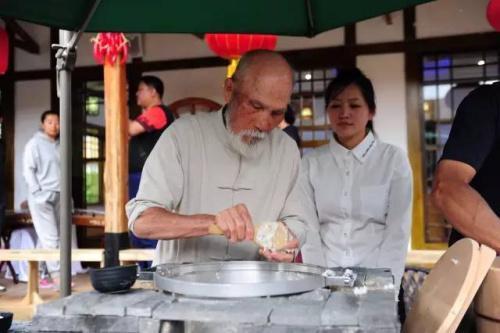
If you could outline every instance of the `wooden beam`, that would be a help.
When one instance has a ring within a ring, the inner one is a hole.
[[[281,52],[291,63],[295,69],[308,69],[312,67],[329,67],[333,64],[352,62],[352,56],[401,52],[409,52],[428,53],[445,52],[449,53],[464,52],[488,49],[500,49],[500,39],[497,32],[486,32],[455,36],[437,37],[404,41],[367,44],[362,44],[350,46],[339,46],[322,48],[286,51]],[[217,67],[225,67],[228,63],[224,59],[216,57],[204,57],[200,58],[141,62],[134,65],[136,70],[141,73],[145,72]],[[43,70],[17,71],[12,76],[12,80],[33,80],[50,78],[51,69]],[[85,66],[75,68],[74,76],[87,76],[100,70],[100,66]]]
[[[29,53],[36,54],[40,54],[40,48],[38,43],[14,20],[9,18],[4,18],[7,27],[13,32],[13,36],[12,41],[13,46],[24,50]]]

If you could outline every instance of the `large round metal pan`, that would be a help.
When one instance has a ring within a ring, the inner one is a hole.
[[[211,297],[226,298],[270,296],[291,294],[304,292],[325,286],[324,272],[325,268],[317,266],[289,263],[278,263],[258,261],[224,261],[222,262],[214,262],[187,264],[164,264],[158,266],[154,278],[156,287],[162,290],[194,297]]]

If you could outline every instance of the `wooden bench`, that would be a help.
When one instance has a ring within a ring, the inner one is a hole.
[[[39,261],[60,261],[60,249],[0,249],[0,261],[27,261],[29,269],[28,272],[28,282],[26,295],[21,303],[30,305],[42,303],[43,301],[39,293]],[[104,249],[72,249],[72,261],[82,261],[101,262],[101,268],[104,264]]]
[[[406,259],[406,266],[408,267],[429,269],[433,268],[435,264],[441,257],[445,251],[443,250],[412,250],[408,251]]]
[[[132,262],[134,263],[138,261],[152,261],[154,256],[155,249],[125,249],[119,251],[119,260],[121,265],[124,265]]]

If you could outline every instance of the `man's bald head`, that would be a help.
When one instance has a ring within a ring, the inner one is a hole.
[[[293,72],[287,60],[280,54],[276,52],[268,50],[253,50],[244,54],[240,60],[232,78],[233,81],[238,82],[254,80],[266,74],[285,78],[292,84],[293,80]]]
[[[284,100],[288,103],[292,92],[293,82],[293,72],[290,65],[284,57],[276,52],[268,50],[256,50],[245,53],[240,60],[235,72],[232,78],[228,78],[225,83],[225,99],[230,105],[232,100],[240,94],[251,94],[257,97],[264,99],[271,104],[280,103]]]

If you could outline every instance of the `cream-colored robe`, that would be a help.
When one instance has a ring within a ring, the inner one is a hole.
[[[283,220],[303,244],[306,236],[306,228],[298,196],[298,187],[297,183],[300,165],[300,155],[295,142],[279,129],[274,129],[265,140],[265,149],[259,157],[252,159],[246,158],[235,152],[229,145],[228,133],[223,122],[222,110],[215,112],[186,116],[177,120],[164,132],[145,163],[137,196],[127,204],[126,208],[129,221],[129,228],[133,231],[134,222],[144,210],[150,207],[160,207],[182,214],[214,214],[239,203],[244,203],[248,208],[254,223]],[[159,240],[156,250],[154,264],[177,262],[197,262],[223,258],[226,253],[227,239],[221,236],[206,236],[194,238],[177,240]],[[254,242],[246,241],[238,243],[230,243],[228,253],[231,259],[242,259],[253,260],[258,258],[258,248]]]

